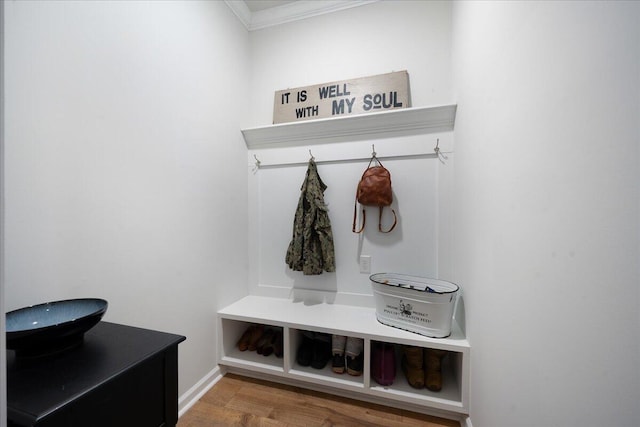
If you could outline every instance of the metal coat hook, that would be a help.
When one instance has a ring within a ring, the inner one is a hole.
[[[311,160],[315,161],[315,158],[312,154],[311,150],[309,148],[309,152],[310,158]]]
[[[444,161],[449,159],[448,158],[448,157],[440,151],[439,144],[439,139],[438,137],[436,144],[436,145],[434,148],[434,152],[435,152],[438,159],[444,164]]]
[[[376,157],[377,155],[377,153],[375,151],[375,146],[376,145],[372,144],[372,157]]]
[[[254,174],[260,169],[261,163],[260,161],[255,154],[253,154],[255,161],[255,165],[252,169],[252,170]]]

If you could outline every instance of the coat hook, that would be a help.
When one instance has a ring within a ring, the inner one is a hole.
[[[259,167],[261,163],[260,161],[255,154],[253,155],[256,162],[255,163],[256,167]]]
[[[439,139],[438,137],[436,145],[434,149],[434,152],[437,154],[439,154],[440,149],[439,146]]]
[[[377,153],[375,151],[375,146],[376,145],[372,144],[372,157],[376,157]]]
[[[311,160],[315,161],[315,158],[312,154],[311,150],[309,148],[309,152],[310,158]]]

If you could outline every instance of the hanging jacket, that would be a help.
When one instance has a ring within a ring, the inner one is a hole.
[[[327,208],[324,202],[323,192],[327,187],[319,177],[314,159],[310,159],[305,179],[301,188],[301,193],[294,219],[293,236],[288,248],[286,256],[286,262],[293,271],[302,271],[304,275],[319,275],[324,271],[335,272],[335,257],[332,231]]]

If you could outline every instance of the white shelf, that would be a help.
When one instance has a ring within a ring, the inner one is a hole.
[[[457,106],[453,104],[440,106],[407,108],[375,113],[362,114],[350,116],[296,122],[246,129],[242,130],[246,145],[250,149],[280,147],[350,141],[366,138],[370,139],[406,135],[453,131]]]
[[[352,397],[366,400],[374,397],[383,400],[391,406],[397,406],[421,412],[443,411],[447,413],[468,414],[469,343],[455,323],[451,336],[447,338],[431,338],[384,325],[377,321],[374,309],[370,308],[325,303],[307,304],[282,298],[272,298],[252,295],[244,298],[218,312],[221,340],[221,364],[236,372],[246,371],[264,375],[273,379],[297,383],[302,387],[332,389]],[[405,345],[448,350],[450,355],[445,359],[443,388],[441,392],[431,392],[425,389],[417,390],[409,386],[400,368],[400,353],[397,354],[396,380],[391,386],[381,387],[371,378],[370,365],[372,344],[377,341]],[[321,370],[299,366],[295,360],[300,332],[305,330],[350,336],[364,339],[364,371],[361,377],[352,377],[333,373],[329,366]],[[283,328],[284,358],[265,357],[249,351],[241,352],[236,349],[237,341],[251,322]]]
[[[303,325],[311,331],[332,333],[342,330],[349,331],[349,335],[355,337],[381,341],[391,341],[398,344],[424,346],[447,350],[457,351],[462,348],[469,349],[469,344],[457,324],[453,322],[452,335],[447,338],[431,338],[399,329],[384,325],[378,322],[373,308],[334,304],[320,303],[307,305],[301,301],[297,302],[289,299],[265,297],[250,295],[217,312],[222,318],[284,327],[299,328]]]

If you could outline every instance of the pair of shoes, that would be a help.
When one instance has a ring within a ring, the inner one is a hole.
[[[240,351],[255,351],[258,342],[262,336],[264,331],[264,325],[251,324],[245,331],[239,340],[237,346]]]
[[[346,368],[347,373],[354,376],[358,376],[362,374],[364,341],[362,338],[348,337],[340,335],[332,335],[332,347],[331,349],[333,357],[332,362],[332,368],[333,372],[340,374],[344,373]],[[346,357],[346,364],[345,361],[345,355]]]
[[[362,353],[356,356],[346,356],[346,370],[348,374],[354,376],[358,376],[362,375],[363,369],[363,355]],[[334,353],[332,361],[332,369],[334,373],[343,374],[345,371],[345,355],[335,354]]]
[[[310,331],[304,331],[302,334],[302,341],[298,349],[296,359],[297,363],[301,366],[310,366],[316,369],[323,369],[331,358],[331,339],[330,335],[322,333],[318,333]]]
[[[424,349],[420,347],[407,347],[403,348],[402,367],[405,376],[409,384],[413,387],[419,389],[425,387],[430,391],[439,392],[442,388],[442,360],[447,352],[443,350],[431,349]]]
[[[269,356],[272,354],[279,358],[283,356],[283,330],[280,328],[273,329],[267,329],[258,343],[256,347],[257,353],[265,356]]]
[[[392,385],[395,379],[396,369],[395,347],[393,344],[377,342],[373,346],[371,365],[371,371],[373,379],[379,384],[383,386]]]

